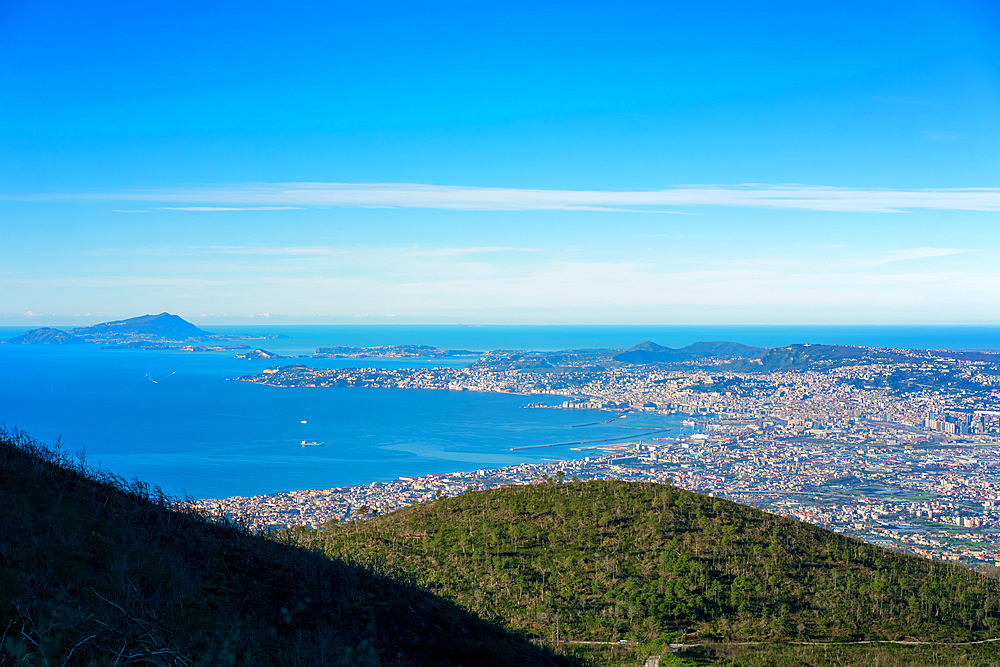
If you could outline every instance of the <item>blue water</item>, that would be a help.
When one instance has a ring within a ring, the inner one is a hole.
[[[232,353],[186,353],[171,351],[102,350],[92,345],[62,346],[0,345],[0,419],[49,443],[59,436],[66,451],[87,450],[89,460],[127,478],[138,477],[173,494],[203,498],[255,494],[391,480],[399,476],[465,470],[588,455],[564,446],[510,452],[515,447],[624,436],[658,428],[679,428],[679,418],[637,414],[609,425],[575,427],[611,416],[605,412],[519,409],[531,400],[562,402],[563,398],[391,389],[281,389],[225,380],[229,377],[255,373],[276,362],[232,359]],[[634,327],[286,326],[272,327],[211,328],[220,333],[286,333],[290,337],[250,343],[282,354],[305,354],[325,345],[429,344],[444,349],[558,349],[592,347],[627,347],[646,339],[676,348],[700,340],[730,340],[763,347],[805,342],[947,349],[1000,349],[1000,329],[984,327]],[[470,360],[302,360],[312,366],[462,366]],[[27,327],[2,327],[0,340],[16,335]],[[324,441],[326,446],[301,448],[300,440]]]

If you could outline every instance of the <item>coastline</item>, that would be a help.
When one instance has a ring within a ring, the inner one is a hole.
[[[188,505],[209,516],[240,522],[255,532],[301,527],[321,529],[329,522],[356,521],[441,497],[504,486],[602,479],[669,484],[711,496],[728,499],[783,516],[812,523],[855,538],[906,553],[978,567],[1000,565],[1000,529],[976,530],[962,519],[956,493],[947,479],[937,491],[884,483],[874,490],[870,488],[877,477],[857,470],[857,463],[840,452],[838,460],[818,461],[790,476],[777,469],[770,478],[762,478],[759,470],[713,470],[712,461],[700,466],[691,457],[690,447],[696,440],[664,439],[657,444],[619,443],[603,447],[600,455],[573,460],[554,460],[463,472],[402,476],[393,481],[303,491],[191,501]],[[977,454],[1000,464],[1000,444],[983,444]],[[956,463],[971,452],[947,448],[930,452],[933,457],[951,456]],[[923,511],[925,507],[940,514],[936,517],[900,520],[897,515]],[[840,483],[854,470],[863,477],[852,487]],[[768,467],[780,468],[772,462],[765,462]]]

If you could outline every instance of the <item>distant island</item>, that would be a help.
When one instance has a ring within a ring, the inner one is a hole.
[[[467,357],[480,356],[481,352],[465,350],[440,350],[435,347],[424,345],[388,345],[386,346],[364,347],[356,347],[342,346],[318,348],[312,357],[319,358],[329,357],[336,358],[380,358],[384,357],[399,358]]]
[[[280,334],[230,335],[210,333],[176,315],[164,312],[156,315],[145,315],[128,319],[75,328],[65,331],[48,327],[35,329],[1,342],[6,344],[51,345],[80,344],[84,343],[99,344],[109,349],[175,349],[183,351],[213,351],[250,348],[245,345],[212,345],[212,343],[250,339],[264,339],[285,338]]]
[[[276,354],[263,349],[258,348],[246,353],[239,353],[233,356],[234,358],[241,359],[263,359],[267,360],[288,358],[287,356]]]

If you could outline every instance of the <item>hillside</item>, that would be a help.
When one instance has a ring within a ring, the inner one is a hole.
[[[864,359],[883,361],[889,361],[904,357],[886,350],[851,346],[810,344],[797,344],[778,348],[768,348],[749,358],[736,360],[724,369],[738,372],[765,372],[813,369],[818,370],[827,369],[848,363],[857,363]]]
[[[899,554],[829,532],[821,528],[665,485],[602,481],[503,487],[411,507],[363,522],[297,531],[300,542],[411,575],[434,591],[514,630],[552,639],[611,642],[627,639],[645,642],[692,633],[701,640],[726,641],[964,640],[994,636],[1000,624],[1000,582],[968,569]]]
[[[299,665],[637,665],[668,641],[702,644],[660,665],[832,665],[836,664],[995,665],[996,645],[922,647],[851,645],[844,641],[895,639],[950,642],[992,637],[1000,624],[1000,583],[971,570],[894,553],[805,524],[665,485],[602,481],[539,484],[468,493],[321,530],[297,529],[265,537],[182,510],[141,482],[126,483],[105,472],[94,472],[22,434],[0,428],[0,623],[0,664]],[[840,641],[836,646],[797,646],[805,641]],[[540,647],[539,640],[556,648],[562,656]],[[732,642],[765,641],[756,647]]]
[[[8,344],[49,345],[78,344],[86,343],[87,341],[80,337],[64,331],[53,328],[45,327],[29,331],[25,333],[3,341],[2,342]]]
[[[57,451],[46,449],[23,433],[0,428],[0,626],[0,664],[51,665],[79,664],[200,665],[570,665],[565,661],[404,580],[387,577],[382,572],[249,533],[236,526],[213,523],[200,516],[168,509],[168,500],[139,482],[126,483],[105,472],[90,472]]]

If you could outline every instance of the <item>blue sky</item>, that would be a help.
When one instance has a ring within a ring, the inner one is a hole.
[[[72,325],[166,310],[200,323],[236,323],[259,318],[275,323],[915,323],[998,324],[1000,320],[1000,11],[993,2],[800,3],[356,3],[51,2],[0,1],[0,323]]]

